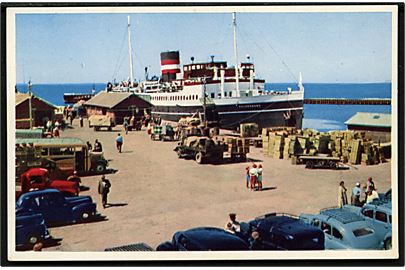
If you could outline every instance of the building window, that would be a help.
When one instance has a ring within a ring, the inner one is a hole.
[[[211,93],[211,98],[215,98],[215,93]]]
[[[227,92],[224,92],[224,97],[227,97]]]
[[[232,92],[229,92],[229,97],[232,97]]]

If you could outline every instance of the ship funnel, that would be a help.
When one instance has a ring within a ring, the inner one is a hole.
[[[162,81],[165,82],[169,82],[173,80],[176,80],[177,76],[177,74],[181,72],[180,69],[180,64],[179,51],[169,51],[167,52],[162,52],[161,55],[161,65]]]

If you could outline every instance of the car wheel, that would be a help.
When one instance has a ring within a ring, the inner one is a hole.
[[[28,237],[27,242],[28,246],[32,248],[34,245],[42,241],[42,237],[41,237],[37,235],[32,235]]]
[[[202,164],[203,162],[203,154],[200,152],[199,152],[195,155],[195,159],[198,164]]]
[[[392,248],[392,240],[393,239],[389,238],[384,242],[384,249],[387,250],[391,250]]]
[[[96,172],[100,173],[105,171],[106,168],[105,165],[100,163],[101,164],[97,164],[95,169],[96,171]]]
[[[89,220],[92,216],[91,212],[87,211],[83,211],[80,215],[80,220],[83,222]]]
[[[306,164],[306,168],[313,169],[314,167],[314,162],[310,161],[309,160]]]

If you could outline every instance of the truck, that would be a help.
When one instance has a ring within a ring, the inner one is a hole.
[[[216,163],[222,162],[224,154],[224,149],[222,145],[217,144],[210,138],[206,136],[189,136],[179,143],[179,145],[173,150],[177,152],[179,158],[190,158],[195,160],[199,165],[208,161]]]
[[[325,168],[338,169],[339,167],[340,158],[336,157],[322,156],[321,155],[315,156],[310,156],[302,155],[298,157],[298,163],[303,164],[305,164],[307,169],[320,168]]]
[[[79,195],[80,187],[79,183],[65,180],[51,180],[49,176],[49,171],[44,168],[32,168],[27,171],[21,175],[20,186],[20,190],[16,190],[16,197],[17,199],[23,194],[33,190],[54,189],[61,191],[64,195],[69,196],[75,196]]]
[[[111,116],[105,115],[92,115],[88,118],[89,128],[91,128],[93,127],[95,131],[99,131],[102,128],[107,128],[108,131],[111,131],[113,126],[114,128],[115,126],[115,120]]]

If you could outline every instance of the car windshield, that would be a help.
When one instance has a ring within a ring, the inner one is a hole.
[[[372,229],[368,228],[358,228],[360,229],[353,230],[353,234],[357,237],[365,236],[366,235],[372,234],[375,232]]]

